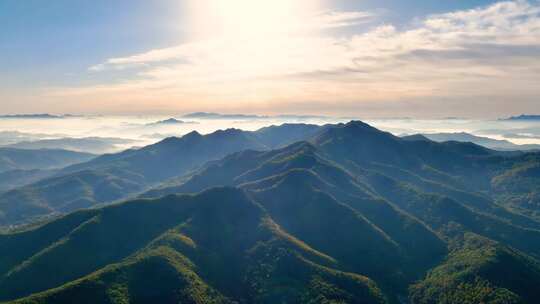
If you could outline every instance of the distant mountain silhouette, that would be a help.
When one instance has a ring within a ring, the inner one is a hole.
[[[194,113],[190,113],[183,116],[183,118],[200,119],[213,119],[217,120],[222,119],[235,119],[239,120],[254,119],[268,119],[270,118],[286,120],[298,120],[319,119],[323,119],[328,118],[324,116],[310,115],[292,115],[294,114],[286,115],[278,115],[274,116],[258,115],[234,114],[225,114],[209,112],[196,112]]]
[[[522,114],[524,115],[515,116],[508,118],[505,120],[514,121],[533,121],[540,120],[540,115],[530,115]]]
[[[412,135],[406,135],[402,136],[402,139],[410,141],[431,141],[431,139],[430,139],[424,135],[420,134],[416,134]]]
[[[252,115],[238,114],[224,114],[216,113],[200,112],[196,112],[194,113],[190,113],[183,116],[183,118],[202,119],[256,119],[265,118],[265,116]]]
[[[170,178],[181,176],[211,160],[217,160],[231,153],[247,149],[266,150],[289,143],[304,136],[311,136],[315,127],[284,125],[259,132],[249,132],[233,129],[218,131],[204,136],[194,131],[180,138],[172,137],[155,144],[140,149],[128,150],[120,153],[103,155],[88,162],[70,166],[41,181],[0,194],[0,225],[17,223],[36,216],[45,216],[72,211],[122,199]],[[275,138],[281,134],[288,134],[281,140]],[[290,129],[289,133],[281,129]],[[70,191],[62,191],[68,187]]]
[[[15,170],[49,169],[66,167],[73,164],[87,161],[95,157],[95,155],[75,152],[57,149],[53,150],[45,149],[34,150],[26,149],[4,148],[0,148],[0,172]]]
[[[262,143],[271,148],[278,148],[299,141],[305,140],[313,136],[326,127],[310,124],[284,124],[279,126],[274,125],[260,129],[254,132],[255,135]]]
[[[146,126],[154,126],[173,125],[178,125],[189,124],[193,124],[193,122],[188,122],[180,120],[174,118],[170,118],[168,119],[159,121],[151,123],[146,124]]]
[[[65,117],[64,115],[41,114],[14,114],[12,115],[0,115],[0,119],[61,119]]]
[[[135,145],[136,141],[127,139],[117,138],[88,137],[86,138],[69,138],[47,139],[27,141],[21,141],[7,146],[7,147],[25,149],[62,149],[72,151],[97,154],[112,153],[118,152],[124,150],[123,146]]]
[[[486,137],[477,136],[475,135],[463,132],[458,133],[439,133],[427,134],[408,136],[403,137],[404,139],[413,140],[421,140],[422,138],[414,136],[421,136],[427,139],[438,142],[454,141],[463,142],[469,142],[486,147],[490,149],[505,151],[515,151],[540,150],[540,145],[529,144],[521,145],[515,144],[507,140],[498,140]]]
[[[49,138],[52,136],[59,137],[63,136],[58,134],[55,135],[35,133],[28,133],[16,131],[0,131],[0,145],[5,147],[6,146],[20,142],[27,141],[35,141],[40,140],[45,138]]]

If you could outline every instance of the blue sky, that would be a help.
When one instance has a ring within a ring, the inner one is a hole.
[[[54,0],[50,1],[32,0],[1,0],[0,5],[0,54],[1,77],[12,85],[32,86],[27,81],[42,83],[54,81],[70,81],[70,75],[86,71],[87,67],[111,56],[144,51],[151,48],[167,46],[180,41],[181,28],[174,22],[180,15],[170,9],[176,9],[172,1],[118,0],[113,1],[101,0],[91,1],[75,0]]]
[[[409,1],[386,0],[352,1],[340,0],[321,2],[316,14],[328,14],[323,18],[307,20],[307,15],[286,15],[292,19],[306,18],[304,22],[315,29],[314,23],[337,22],[322,25],[323,30],[297,33],[296,23],[275,32],[266,32],[270,25],[282,23],[280,9],[294,9],[284,4],[279,8],[265,7],[269,13],[251,11],[242,0],[230,0],[225,14],[217,13],[224,23],[210,23],[215,13],[206,15],[205,10],[224,10],[217,3],[224,0],[202,0],[209,4],[195,13],[189,1],[157,0],[152,1],[136,0],[95,1],[71,0],[0,0],[0,105],[8,112],[94,112],[122,112],[129,98],[135,112],[183,112],[199,109],[204,110],[270,112],[278,108],[283,112],[372,112],[374,116],[390,115],[380,109],[388,108],[387,112],[414,107],[419,115],[443,115],[459,105],[459,101],[474,98],[494,99],[503,112],[510,109],[503,107],[505,100],[523,98],[515,111],[532,111],[531,86],[520,88],[521,92],[499,92],[494,96],[452,83],[446,86],[439,83],[419,88],[411,84],[420,80],[420,70],[408,76],[378,73],[371,62],[355,63],[356,58],[365,52],[365,45],[356,45],[358,54],[346,54],[353,64],[336,60],[310,70],[298,67],[302,62],[286,62],[289,53],[313,59],[316,63],[330,55],[340,56],[341,50],[332,49],[336,43],[348,44],[345,49],[353,48],[354,41],[366,42],[367,37],[354,38],[367,33],[377,33],[376,43],[385,45],[379,30],[393,28],[387,43],[402,43],[400,39],[418,39],[418,33],[424,30],[426,21],[434,15],[474,9],[492,14],[506,14],[502,17],[490,16],[495,20],[505,20],[508,10],[520,10],[518,19],[527,19],[513,29],[505,23],[490,25],[502,29],[494,34],[489,27],[475,28],[475,35],[500,35],[496,49],[506,50],[491,56],[500,56],[509,63],[531,67],[524,81],[531,85],[537,80],[537,34],[538,0],[505,2],[476,0],[436,1],[421,0]],[[242,69],[217,68],[209,62],[237,59],[232,57],[215,58],[208,54],[212,51],[233,55],[238,52],[265,58],[265,51],[278,44],[286,48],[281,57],[269,58],[267,70],[259,61],[234,63]],[[394,54],[392,64],[414,64],[420,55],[426,70],[439,67],[428,60],[447,43],[439,40],[439,45],[414,47],[406,54]],[[474,59],[481,47],[469,50],[469,45],[481,45],[480,40],[476,41],[452,41],[448,47],[453,53],[446,56],[462,56],[462,61]],[[203,39],[194,37],[191,33],[206,23],[211,27],[229,27],[225,42],[217,43],[218,35]],[[513,78],[518,76],[501,74],[518,72],[483,62],[476,67],[474,74]],[[175,55],[149,59],[145,62],[126,59],[160,50]],[[510,39],[514,29],[519,34],[523,26],[529,26],[526,38],[506,43],[503,39]],[[402,85],[402,90],[386,90],[380,77],[396,78],[387,84],[393,87]],[[365,69],[367,76],[355,74],[348,77],[342,70]],[[174,87],[175,82],[183,76],[202,80],[198,82],[181,83]],[[255,25],[253,32],[239,31],[260,19],[268,23]],[[489,7],[506,2],[506,7],[492,13]],[[322,47],[319,54],[304,51],[315,45]],[[370,92],[361,97],[354,84]],[[230,19],[246,22],[233,29]],[[371,57],[385,51],[373,46]],[[295,75],[291,81],[289,73],[282,73],[290,66]],[[128,95],[126,91],[142,90],[145,94]],[[187,48],[205,57],[196,57],[181,48]],[[468,48],[458,55],[455,51],[466,44]],[[449,79],[458,74],[467,71],[450,71]],[[227,78],[217,78],[213,73],[228,74]],[[483,79],[478,84],[491,85],[495,83]],[[485,14],[479,13],[469,18],[484,18]],[[276,41],[261,40],[266,34]],[[524,49],[533,50],[531,54],[522,55]],[[265,78],[264,82],[254,83],[255,78]],[[108,62],[112,59],[120,59],[121,64]],[[298,93],[310,89],[314,94]],[[338,107],[328,105],[330,101],[338,103]],[[294,36],[296,40],[286,39],[282,36]],[[246,49],[237,48],[247,41]],[[457,23],[470,22],[450,18]],[[309,38],[309,44],[298,44]],[[478,107],[490,104],[484,100]],[[464,31],[452,28],[455,34]],[[313,91],[307,83],[314,83]],[[180,62],[189,62],[189,68]],[[330,88],[322,91],[321,85]],[[200,85],[201,91],[193,90]],[[200,95],[209,91],[214,94]],[[489,113],[494,116],[502,113]]]

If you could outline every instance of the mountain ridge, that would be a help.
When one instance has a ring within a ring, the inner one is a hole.
[[[58,212],[70,212],[82,207],[86,208],[105,203],[110,203],[130,196],[144,190],[148,187],[171,178],[183,175],[209,161],[217,160],[231,153],[247,149],[264,150],[270,149],[269,145],[279,145],[292,140],[288,137],[280,141],[276,140],[275,132],[282,133],[278,127],[266,129],[264,133],[249,132],[236,129],[220,130],[207,135],[202,135],[195,131],[191,132],[180,138],[176,137],[169,137],[155,144],[137,149],[131,149],[118,153],[99,156],[87,162],[69,166],[57,172],[52,176],[35,183],[12,189],[6,193],[0,193],[0,226],[5,225],[24,223],[24,217],[43,216],[47,217]],[[50,195],[44,191],[46,187],[55,187],[58,179],[69,177],[69,182],[77,184],[79,191],[72,191],[70,197]],[[70,203],[74,208],[57,209],[51,206]],[[13,210],[20,210],[27,213],[23,217],[12,215]],[[93,194],[107,191],[113,191],[100,197]],[[92,178],[89,183],[88,175],[102,178]],[[300,136],[301,132],[296,131],[294,136]],[[55,212],[46,211],[51,209]]]
[[[540,296],[529,287],[540,284],[540,222],[535,215],[536,205],[520,202],[536,192],[539,181],[540,153],[504,154],[470,143],[410,141],[376,129],[362,122],[316,127],[295,126],[294,130],[304,130],[308,139],[290,144],[284,143],[298,135],[286,136],[272,148],[258,149],[257,132],[247,133],[236,129],[223,130],[212,135],[211,146],[235,138],[255,144],[254,149],[242,149],[204,163],[183,175],[165,179],[140,197],[100,208],[78,211],[25,231],[0,236],[0,248],[18,248],[0,258],[0,298],[18,303],[67,303],[71,297],[86,298],[107,303],[147,301],[173,303],[181,300],[199,303],[262,303],[287,302],[404,303],[420,304],[447,301],[454,303],[465,297],[480,303],[536,303]],[[107,156],[82,166],[90,176],[99,168],[107,168],[107,162],[121,162],[117,174],[130,167],[129,162],[147,154],[163,160],[178,157],[177,145],[185,142],[192,148],[210,137],[193,132],[182,138],[168,138],[158,145]],[[164,277],[162,287],[154,287],[149,280]],[[47,267],[58,269],[53,276],[43,276]],[[269,128],[276,135],[284,130]],[[63,257],[78,257],[66,263]],[[141,170],[136,177],[146,178]],[[510,277],[522,283],[515,284]]]
[[[528,144],[515,144],[507,140],[500,140],[494,139],[487,137],[477,136],[469,133],[463,132],[458,133],[432,133],[418,134],[416,139],[414,136],[406,136],[403,138],[410,140],[417,140],[428,139],[433,141],[442,142],[452,141],[465,142],[470,142],[479,145],[483,146],[490,149],[504,151],[523,151],[540,150],[540,145]]]
[[[5,147],[0,147],[0,172],[15,170],[57,169],[62,168],[77,163],[88,161],[97,156],[93,154],[77,152],[59,149],[40,149],[36,150]]]

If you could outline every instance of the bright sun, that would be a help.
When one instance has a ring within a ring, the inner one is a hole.
[[[191,30],[197,39],[218,36],[232,38],[246,37],[288,33],[302,28],[302,22],[314,14],[322,10],[321,0],[190,0],[189,5]]]

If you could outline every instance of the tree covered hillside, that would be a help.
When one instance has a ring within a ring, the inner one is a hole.
[[[78,211],[34,228],[0,236],[0,251],[7,253],[0,257],[0,301],[20,303],[68,303],[75,298],[95,303],[409,303],[415,304],[440,303],[540,303],[540,295],[535,288],[540,282],[540,223],[535,215],[536,204],[517,204],[526,197],[533,201],[537,188],[535,169],[540,161],[537,154],[505,154],[467,143],[440,143],[402,139],[359,122],[322,127],[306,140],[272,149],[246,149],[206,163],[182,175],[155,171],[154,176],[172,176],[135,199],[101,208]],[[127,170],[131,160],[156,155],[161,159],[177,159],[180,150],[154,150],[157,146],[103,158],[84,165],[98,168],[109,161]],[[69,177],[59,177],[54,194],[62,194],[62,184],[70,185],[77,197],[79,192]],[[193,140],[197,133],[181,140]],[[121,186],[116,193],[122,197]],[[104,177],[94,176],[96,182]],[[86,168],[87,172],[101,172]]]

